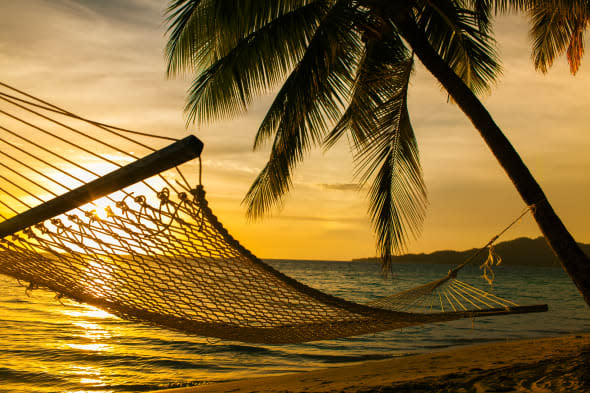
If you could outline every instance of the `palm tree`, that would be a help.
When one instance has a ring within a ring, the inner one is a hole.
[[[470,119],[510,178],[527,205],[534,206],[533,215],[545,237],[589,305],[590,301],[590,260],[580,249],[550,205],[542,190],[507,139],[475,94],[487,92],[501,70],[494,48],[490,19],[493,11],[528,10],[533,13],[558,2],[566,10],[567,0],[435,0],[172,0],[168,8],[169,40],[166,48],[170,77],[182,72],[198,73],[189,91],[186,108],[188,122],[205,123],[244,112],[257,96],[280,87],[255,137],[254,147],[258,148],[272,139],[270,158],[244,198],[249,216],[260,216],[281,201],[292,185],[291,174],[310,148],[319,145],[328,148],[345,135],[353,147],[357,173],[362,184],[369,182],[369,212],[377,237],[377,245],[385,269],[389,266],[392,254],[401,250],[408,239],[418,234],[425,215],[426,195],[416,143],[407,108],[407,94],[415,56],[436,77],[452,99]],[[554,28],[541,21],[535,31],[548,30],[547,39],[539,38],[535,48],[554,46],[553,50],[535,49],[536,53],[544,53],[537,64],[548,65],[563,46],[553,44]]]

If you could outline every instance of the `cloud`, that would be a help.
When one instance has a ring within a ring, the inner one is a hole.
[[[356,183],[322,183],[318,185],[322,187],[322,188],[330,190],[345,191],[357,191],[360,189],[360,185]]]
[[[257,174],[261,170],[256,167],[252,167],[245,165],[241,162],[237,161],[223,160],[206,160],[202,162],[204,166],[207,170],[217,170],[223,172],[235,174],[246,174],[250,175]]]
[[[303,221],[318,222],[341,223],[366,223],[367,219],[364,217],[361,218],[357,217],[345,217],[347,216],[335,217],[314,216],[306,215],[299,215],[295,216],[291,215],[281,215],[272,218],[273,220],[294,221]]]

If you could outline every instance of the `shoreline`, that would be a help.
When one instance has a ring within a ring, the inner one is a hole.
[[[158,390],[159,393],[215,393],[230,392],[235,393],[336,392],[477,392],[507,391],[514,392],[590,392],[590,333],[579,334],[538,339],[531,339],[462,346],[434,352],[397,357],[390,359],[369,361],[354,365],[315,370],[306,372],[214,383],[182,388]]]

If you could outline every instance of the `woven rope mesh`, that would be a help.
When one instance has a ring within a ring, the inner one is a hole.
[[[510,313],[513,304],[479,290],[462,286],[451,277],[365,305],[355,304],[312,289],[276,271],[254,256],[229,235],[210,210],[202,187],[192,187],[186,179],[196,177],[195,162],[160,174],[0,239],[0,272],[26,282],[30,289],[47,288],[62,296],[99,307],[119,316],[200,335],[251,342],[288,343],[343,337],[471,316]],[[0,213],[2,220],[6,220],[97,178],[158,148],[151,137],[80,119],[63,110],[3,86],[0,96]],[[441,308],[431,300],[428,308],[425,298],[441,300]],[[417,304],[421,313],[404,312]],[[443,299],[450,301],[445,310]]]

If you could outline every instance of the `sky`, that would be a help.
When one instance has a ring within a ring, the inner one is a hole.
[[[88,118],[115,125],[179,138],[192,133],[203,141],[203,180],[212,209],[232,235],[259,257],[270,258],[345,260],[376,255],[375,242],[368,217],[366,192],[357,190],[349,148],[344,142],[326,153],[316,148],[295,173],[293,189],[282,207],[262,220],[253,222],[246,219],[241,200],[268,157],[268,150],[252,152],[253,138],[260,122],[272,100],[272,95],[261,97],[242,117],[220,121],[202,128],[186,127],[183,110],[186,91],[190,85],[190,77],[171,80],[166,77],[163,50],[166,41],[165,0],[32,0],[18,1],[0,0],[0,80]],[[502,16],[495,21],[496,37],[504,71],[490,95],[481,99],[520,154],[569,230],[578,241],[590,243],[590,174],[590,84],[589,69],[586,60],[576,76],[570,75],[565,59],[561,58],[546,75],[536,72],[530,59],[530,44],[526,19],[522,16]],[[429,252],[442,249],[464,249],[482,246],[521,213],[525,206],[511,183],[471,124],[457,107],[449,102],[437,83],[419,63],[409,93],[410,116],[417,136],[429,195],[428,214],[420,237],[408,245],[407,252]],[[541,233],[528,215],[504,236],[503,241],[521,236],[537,237]]]

